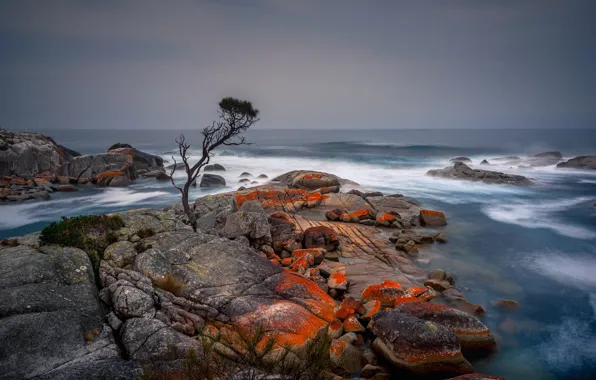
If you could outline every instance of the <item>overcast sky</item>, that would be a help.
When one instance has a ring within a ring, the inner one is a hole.
[[[91,128],[162,128],[183,129],[206,125],[214,118],[218,100],[225,95],[250,99],[261,111],[261,128],[596,128],[596,1],[548,0],[525,1],[503,0],[444,0],[428,1],[336,0],[58,1],[0,0],[0,125],[10,129]]]

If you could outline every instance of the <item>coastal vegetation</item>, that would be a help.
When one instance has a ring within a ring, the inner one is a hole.
[[[247,130],[258,121],[259,110],[253,107],[251,102],[230,97],[225,97],[219,103],[219,120],[213,121],[211,126],[205,127],[202,131],[203,140],[201,147],[201,157],[197,163],[191,165],[188,151],[191,145],[187,141],[183,133],[175,140],[178,146],[178,150],[186,175],[185,183],[180,187],[174,179],[174,175],[179,165],[173,155],[172,158],[174,162],[170,174],[170,178],[174,187],[180,191],[184,211],[191,226],[196,231],[196,216],[189,203],[189,191],[204,167],[208,165],[215,149],[221,146],[239,146],[247,143],[245,139],[241,134]]]

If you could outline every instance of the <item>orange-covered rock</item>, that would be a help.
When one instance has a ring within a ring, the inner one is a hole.
[[[364,313],[362,313],[362,318],[365,319],[370,319],[374,315],[381,310],[381,306],[382,306],[381,302],[377,300],[373,300],[368,302],[363,305],[364,311]]]
[[[358,313],[360,314],[364,313],[364,309],[361,302],[353,297],[347,297],[342,300],[340,307],[346,308],[350,308],[354,310]]]
[[[420,300],[427,301],[428,301],[436,297],[436,291],[430,287],[411,287],[406,290],[406,294],[413,295],[411,296],[415,297]]]
[[[367,302],[372,300],[376,300],[380,301],[383,306],[393,307],[395,300],[399,297],[404,295],[405,293],[399,283],[390,280],[386,280],[381,284],[371,285],[364,289],[361,296],[363,302]]]
[[[357,348],[347,342],[337,339],[331,341],[330,350],[330,359],[332,364],[336,367],[341,369],[349,374],[357,373],[360,369],[360,354]]]
[[[335,319],[334,321],[329,324],[328,331],[328,337],[332,339],[336,339],[343,335],[343,323],[340,319]]]
[[[349,283],[347,279],[343,273],[335,272],[330,275],[327,283],[330,289],[347,290],[348,285]]]
[[[374,219],[375,217],[375,213],[373,210],[367,209],[362,209],[350,213],[341,215],[340,220],[344,222],[353,223],[357,223],[361,221],[361,220],[370,219]]]
[[[307,207],[309,208],[313,208],[319,206],[322,200],[322,194],[319,192],[312,192],[308,194],[307,199]]]
[[[416,302],[422,302],[421,300],[409,294],[404,294],[404,295],[397,297],[394,302],[393,306],[394,308],[400,305],[405,303]]]
[[[345,320],[355,314],[355,310],[352,308],[341,306],[335,311],[335,315],[338,319],[343,320]]]
[[[282,266],[290,266],[292,264],[293,260],[293,258],[289,257],[287,258],[281,259],[280,263],[281,263]]]
[[[328,227],[324,226],[319,226],[315,227],[310,227],[304,231],[304,244],[305,248],[323,248],[328,251],[333,251],[338,247],[340,243],[337,235],[334,230]]]
[[[279,209],[288,212],[293,213],[301,209],[307,201],[308,193],[307,191],[298,189],[286,189],[281,187],[271,186],[266,187],[262,187],[258,189],[236,192],[234,194],[236,205],[238,209],[245,202],[251,200],[259,200],[265,209]]]
[[[396,222],[396,216],[393,215],[388,213],[382,212],[381,212],[376,216],[376,221],[380,224],[387,226],[391,225],[395,220]]]
[[[338,208],[336,209],[332,209],[325,212],[325,216],[328,220],[335,221],[340,220],[342,215],[346,214],[347,212],[347,210],[343,210]]]
[[[271,262],[276,265],[280,265],[280,260],[278,259],[270,259],[270,263]]]
[[[422,226],[433,227],[438,227],[445,226],[447,223],[445,215],[443,212],[425,209],[420,210],[419,218]]]
[[[363,332],[365,329],[355,316],[350,316],[343,322],[344,330],[346,333],[353,332]]]
[[[308,254],[307,254],[297,259],[290,265],[290,269],[295,272],[303,272],[311,266],[314,265],[314,259],[312,255]]]
[[[326,250],[322,248],[309,248],[305,249],[297,249],[292,251],[292,256],[297,259],[307,255],[311,255],[314,259],[315,264],[320,264],[324,258],[325,256]]]

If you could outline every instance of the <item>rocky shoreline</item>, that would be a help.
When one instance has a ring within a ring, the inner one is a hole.
[[[139,209],[115,214],[122,222],[106,235],[111,239],[103,253],[46,243],[36,234],[4,240],[0,246],[2,307],[0,315],[0,334],[5,348],[1,353],[0,371],[11,378],[75,379],[92,373],[97,378],[137,379],[150,363],[154,371],[173,374],[182,369],[191,353],[203,362],[210,360],[203,343],[205,338],[225,352],[244,352],[245,337],[264,331],[256,346],[272,341],[270,355],[307,363],[306,358],[321,338],[327,339],[329,360],[320,378],[360,377],[385,380],[399,373],[416,378],[445,378],[472,373],[474,368],[466,358],[490,354],[497,346],[490,332],[474,315],[484,312],[481,306],[468,303],[449,275],[439,269],[429,275],[411,262],[426,244],[447,242],[445,234],[436,230],[447,223],[444,213],[423,209],[416,200],[398,195],[340,193],[342,184],[353,183],[328,173],[293,171],[274,179],[269,184],[235,192],[198,198],[193,205],[200,225],[196,233],[186,223],[179,204],[160,210]],[[102,232],[93,229],[94,239],[103,238]],[[33,346],[27,335],[41,343]]]

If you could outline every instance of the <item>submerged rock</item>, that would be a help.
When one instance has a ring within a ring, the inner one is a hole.
[[[491,171],[476,169],[472,169],[464,163],[456,162],[453,167],[449,167],[442,169],[429,170],[425,175],[444,178],[466,180],[491,184],[501,184],[524,185],[529,185],[534,183],[531,180],[523,176]]]
[[[466,157],[457,157],[450,159],[450,162],[463,162],[470,163],[473,161],[470,158]]]

